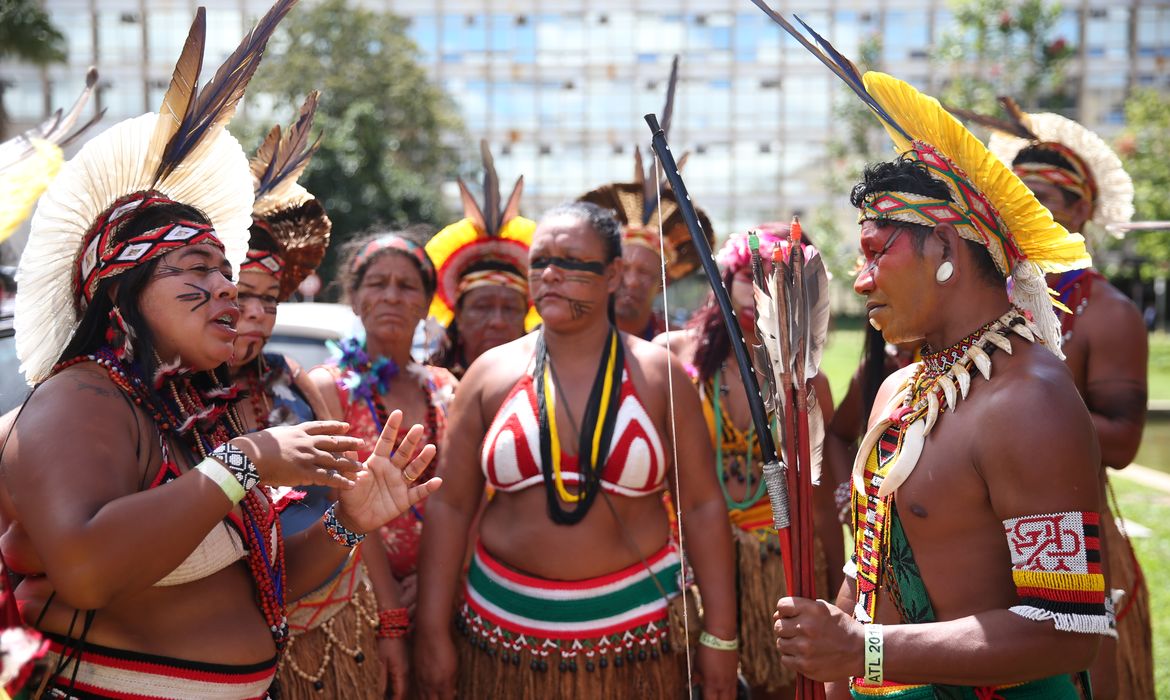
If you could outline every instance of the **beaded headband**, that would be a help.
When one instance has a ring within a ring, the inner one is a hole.
[[[155,191],[142,191],[118,199],[97,219],[86,235],[86,243],[77,262],[75,297],[79,310],[84,309],[93,298],[100,282],[181,247],[199,244],[211,244],[223,251],[224,247],[211,224],[184,220],[172,222],[123,240],[119,240],[120,231],[137,216],[155,206],[175,204],[175,201]]]
[[[377,254],[386,250],[396,251],[406,255],[417,263],[427,289],[434,290],[436,282],[436,272],[433,264],[424,247],[411,240],[396,234],[391,233],[382,235],[366,244],[354,257],[350,265],[350,271],[355,272],[368,262]]]
[[[250,249],[247,253],[246,261],[241,265],[240,272],[255,271],[270,274],[280,281],[282,277],[285,265],[284,259],[279,255],[269,251]]]
[[[1034,147],[1059,155],[1073,165],[1071,170],[1054,164],[1030,161],[1017,162],[1013,164],[1013,171],[1022,179],[1038,178],[1058,187],[1071,192],[1081,198],[1093,203],[1097,200],[1098,189],[1091,171],[1083,159],[1071,149],[1057,142],[1037,142]]]
[[[914,150],[906,154],[925,164],[932,178],[946,185],[952,196],[952,201],[943,200],[906,192],[881,192],[868,197],[860,209],[858,221],[897,221],[931,227],[943,223],[951,224],[960,236],[984,246],[988,249],[998,269],[1006,276],[1010,275],[1016,262],[1024,259],[996,209],[985,195],[972,186],[965,173],[933,147],[920,141],[914,141]]]
[[[623,228],[622,235],[622,245],[627,246],[638,246],[650,250],[656,255],[661,254],[658,232],[656,226],[639,226],[628,222]],[[666,246],[665,250],[668,257],[672,260],[678,256],[673,246]]]
[[[528,293],[528,287],[527,280],[518,273],[502,270],[481,270],[467,273],[460,280],[456,295],[457,299],[462,297],[467,293],[475,289],[490,286],[500,286],[518,292],[527,299]]]

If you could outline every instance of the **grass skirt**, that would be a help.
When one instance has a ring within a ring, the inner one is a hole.
[[[1111,512],[1106,510],[1101,520],[1103,544],[1107,554],[1112,588],[1125,590],[1125,594],[1116,605],[1118,639],[1117,646],[1118,700],[1144,700],[1155,696],[1151,621],[1149,605],[1149,591],[1130,541],[1121,533]]]
[[[765,500],[748,510],[734,510],[730,513],[736,556],[741,673],[751,687],[774,692],[793,683],[796,674],[781,665],[779,652],[776,648],[772,617],[778,600],[788,594],[784,574],[783,563],[778,537],[771,525],[771,511],[769,502]],[[826,561],[820,539],[815,539],[816,578],[819,597],[825,598],[827,589]]]
[[[326,698],[381,699],[385,691],[385,674],[377,654],[375,631],[378,625],[377,604],[359,555],[355,554],[337,576],[317,590],[289,606],[288,615],[292,636],[280,662],[273,691],[274,700],[322,700]]]

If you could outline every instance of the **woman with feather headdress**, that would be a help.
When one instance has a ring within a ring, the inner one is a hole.
[[[427,444],[442,445],[447,426],[447,410],[459,381],[448,370],[419,362],[412,355],[413,337],[431,305],[436,287],[436,270],[424,247],[425,236],[420,228],[401,232],[374,233],[350,243],[343,251],[343,269],[340,280],[345,296],[362,325],[362,333],[336,344],[331,362],[311,369],[310,377],[322,395],[328,412],[350,425],[350,435],[363,439],[357,455],[363,459],[373,449],[394,407],[400,409],[406,420],[423,425],[423,435]],[[378,540],[365,544],[362,554],[379,602],[379,656],[387,661],[396,693],[401,693],[407,682],[405,634],[417,594],[417,564],[426,515],[425,504],[379,523]],[[399,450],[408,452],[417,449],[409,444]]]
[[[459,379],[475,359],[491,348],[516,339],[539,322],[528,295],[528,251],[536,222],[518,215],[524,177],[518,179],[507,202],[501,207],[498,176],[487,143],[482,141],[481,151],[485,173],[482,205],[478,204],[462,180],[458,180],[464,208],[464,218],[444,228],[426,243],[426,252],[436,267],[436,291],[430,307],[429,318],[446,329],[439,348],[430,360],[430,364],[448,369]]]
[[[265,696],[287,636],[285,601],[300,596],[340,564],[363,534],[438,486],[434,483],[411,487],[406,478],[426,467],[431,448],[411,463],[388,454],[400,413],[374,457],[359,465],[343,455],[358,444],[339,422],[318,422],[245,434],[226,373],[239,316],[232,270],[245,254],[253,201],[246,156],[225,128],[273,30],[295,2],[281,0],[265,15],[202,91],[197,88],[205,37],[205,12],[199,9],[160,111],[118,123],[92,140],[65,166],[40,201],[20,266],[16,319],[16,348],[33,392],[15,418],[2,456],[7,530],[2,542],[5,560],[24,576],[17,590],[24,615],[49,638],[48,696],[241,699]],[[319,526],[285,540],[267,487],[302,483],[335,484],[343,491]],[[406,437],[412,446],[419,442],[420,428]]]

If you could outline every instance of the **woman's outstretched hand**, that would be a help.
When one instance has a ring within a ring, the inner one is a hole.
[[[440,478],[431,478],[424,482],[417,482],[434,457],[436,449],[431,443],[418,448],[423,436],[423,427],[417,424],[411,427],[396,451],[394,446],[402,420],[402,412],[396,409],[390,415],[373,451],[360,470],[354,477],[354,488],[341,491],[336,514],[344,526],[357,533],[368,533],[400,515],[442,486]],[[410,458],[417,450],[417,456]]]
[[[352,479],[363,466],[345,454],[361,448],[362,440],[348,436],[349,424],[338,421],[311,421],[291,426],[279,426],[233,438],[230,442],[245,453],[259,472],[261,483],[268,486],[298,486],[311,484],[333,486],[344,490],[352,487]]]

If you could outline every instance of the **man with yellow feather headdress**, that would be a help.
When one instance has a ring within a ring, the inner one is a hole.
[[[821,50],[759,0],[758,4],[842,78],[871,107],[893,139],[899,157],[869,166],[850,198],[860,212],[863,265],[853,287],[865,296],[869,321],[892,343],[922,338],[926,344],[923,360],[891,375],[882,388],[854,466],[852,484],[856,546],[851,574],[834,605],[787,597],[778,602],[776,632],[783,661],[805,675],[828,682],[831,697],[852,697],[921,698],[1080,698],[1087,670],[1103,637],[1116,635],[1101,568],[1098,448],[1089,417],[1061,360],[1058,325],[1042,274],[1081,268],[1091,263],[1082,238],[1058,225],[1019,179],[934,100],[887,74],[859,71],[814,32]]]

